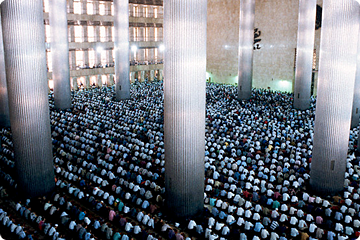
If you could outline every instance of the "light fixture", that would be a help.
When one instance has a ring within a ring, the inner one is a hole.
[[[99,46],[97,48],[96,46],[96,50],[99,54],[100,53],[105,49],[103,47]]]
[[[161,51],[164,51],[165,49],[164,43],[163,45],[162,43],[159,47],[160,52]]]
[[[132,51],[135,52],[137,51],[137,46],[136,45],[132,45],[131,48]]]

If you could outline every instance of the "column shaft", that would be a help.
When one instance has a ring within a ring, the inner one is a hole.
[[[68,28],[67,20],[66,1],[60,0],[49,0],[50,8],[49,15],[51,34],[52,38],[51,42],[51,46],[53,69],[52,73],[54,85],[54,102],[55,108],[63,110],[71,108],[71,90],[70,81],[69,58]]]
[[[3,35],[4,45],[9,103],[10,116],[13,138],[18,185],[21,194],[27,197],[33,197],[47,194],[55,188],[54,179],[53,161],[49,111],[47,77],[45,47],[45,35],[43,19],[43,4],[42,0],[35,0],[31,1],[21,0],[7,0],[1,4],[2,24],[3,32],[7,32]]]
[[[157,70],[159,71],[159,81],[162,81],[163,79],[163,70],[161,69]]]
[[[97,86],[100,88],[102,88],[103,84],[102,83],[102,77],[103,76],[99,75],[97,77]]]
[[[150,70],[150,75],[149,79],[150,81],[154,81],[154,70]]]
[[[118,101],[128,99],[130,98],[130,85],[129,74],[130,70],[129,57],[129,0],[114,0],[114,30],[115,40],[114,44],[115,52],[115,86],[116,98]]]
[[[238,86],[238,100],[247,100],[251,98],[252,77],[253,57],[254,33],[255,6],[255,0],[241,0],[240,3],[240,16],[239,39],[239,53]]]
[[[10,122],[8,97],[8,93],[6,79],[6,72],[5,68],[4,51],[3,40],[2,29],[0,28],[0,127],[10,127]],[[1,13],[0,15],[0,26],[1,28]]]
[[[85,76],[85,88],[87,89],[91,88],[90,83],[90,76]]]
[[[72,84],[74,92],[75,91],[77,91],[79,87],[78,85],[78,81],[77,77],[73,77],[72,80]]]
[[[204,183],[205,113],[206,47],[206,32],[207,0],[166,0],[164,4],[164,34],[166,49],[165,55],[166,61],[164,65],[167,79],[164,83],[164,118],[165,126],[164,130],[165,140],[166,162],[165,167],[166,205],[169,212],[175,217],[190,217],[201,213],[203,209]]]
[[[308,109],[310,106],[312,71],[313,55],[315,32],[316,4],[316,0],[300,0],[299,3],[298,26],[297,41],[296,71],[295,72],[294,104],[294,108],[302,110]]]
[[[252,82],[253,56],[254,27],[255,5],[255,0],[240,0],[240,16],[239,39],[239,56],[238,79],[238,100],[247,100],[251,98]]]
[[[315,124],[314,129],[314,142],[312,164],[311,162],[310,184],[314,191],[327,194],[332,194],[343,189],[350,128],[351,113],[353,98],[356,64],[357,51],[352,50],[349,46],[357,46],[359,25],[358,17],[359,13],[359,5],[354,1],[349,1],[328,0],[323,2],[322,23],[321,34],[318,89]],[[344,36],[349,36],[353,35],[356,28],[355,37],[344,38]]]
[[[352,109],[351,128],[354,128],[358,126],[360,117],[360,39],[358,40],[357,51],[357,58],[356,73],[355,77],[354,94],[353,105]],[[360,16],[359,18],[359,23],[360,21]],[[359,28],[359,32],[360,34],[360,30]],[[360,146],[359,143],[358,146]]]

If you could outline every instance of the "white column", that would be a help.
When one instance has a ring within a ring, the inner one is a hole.
[[[130,98],[130,85],[129,74],[130,70],[129,57],[129,4],[128,0],[114,0],[114,28],[115,40],[114,44],[115,52],[115,88],[116,98],[118,101],[128,99]]]
[[[78,84],[78,80],[77,77],[73,77],[72,80],[72,86],[74,91],[77,91],[79,88]]]
[[[174,217],[188,217],[195,216],[203,211],[204,182],[205,114],[206,48],[207,0],[165,0],[164,5],[164,19],[166,54],[165,70],[166,78],[164,85],[164,127],[166,159],[165,163],[166,173],[165,177],[166,195],[166,204],[168,211]]]
[[[51,34],[52,38],[51,39],[52,65],[52,77],[54,85],[54,102],[55,108],[62,110],[66,109],[70,109],[72,107],[71,98],[70,74],[69,65],[69,53],[68,32],[67,15],[66,8],[67,10],[66,1],[60,0],[51,0],[49,2],[50,8],[49,15]]]
[[[87,89],[91,88],[90,83],[90,76],[85,76],[85,88]]]
[[[100,88],[104,87],[103,86],[102,81],[102,77],[103,76],[99,75],[97,77],[97,86]]]
[[[0,16],[0,127],[9,127],[10,125],[9,107],[8,104],[8,93],[6,79],[5,62],[4,57],[3,38],[1,26],[1,13]]]
[[[149,81],[154,81],[154,70],[150,70],[150,74]]]
[[[43,0],[7,0],[1,4],[2,28],[4,33],[3,37],[9,102],[11,128],[15,153],[15,165],[18,188],[18,192],[25,197],[35,197],[47,194],[54,190],[55,186],[54,176],[49,107],[45,47],[45,33],[43,15]]]
[[[314,191],[319,193],[330,194],[343,190],[347,156],[351,116],[354,88],[357,52],[349,46],[357,46],[358,38],[359,22],[358,18],[359,12],[359,6],[355,1],[351,0],[337,1],[339,0],[328,0],[323,2],[322,22],[320,48],[319,73],[318,89],[314,135],[313,151],[310,176],[310,184]]]
[[[354,91],[354,95],[352,111],[351,126],[351,128],[354,128],[358,126],[359,125],[360,111],[360,39],[359,37],[357,48],[357,58],[356,73]],[[358,142],[358,146],[360,147],[360,142]],[[359,18],[359,23],[360,21],[360,16]],[[359,31],[360,33],[360,28]]]
[[[240,0],[240,16],[239,39],[239,56],[238,79],[238,100],[247,100],[251,98],[252,82],[253,60],[253,52],[254,30],[255,2],[255,0]]]
[[[297,46],[296,65],[295,76],[294,99],[294,108],[302,110],[308,109],[310,107],[311,95],[312,68],[313,64],[313,56],[314,46],[315,30],[316,8],[316,0],[300,0],[299,3],[298,26],[297,39]]]

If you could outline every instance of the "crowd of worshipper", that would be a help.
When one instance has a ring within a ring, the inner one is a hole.
[[[131,86],[131,100],[114,102],[113,89],[106,87],[73,92],[73,109],[69,111],[55,111],[53,103],[53,95],[49,95],[56,190],[47,196],[36,199],[19,200],[15,198],[9,201],[19,216],[25,219],[50,239],[148,239],[174,239],[178,240],[201,239],[233,239],[250,240],[269,239],[274,240],[305,239],[355,239],[360,236],[359,159],[355,154],[358,130],[353,128],[350,133],[347,167],[343,192],[333,196],[319,196],[309,190],[309,184],[312,154],[312,145],[316,100],[312,97],[311,108],[305,111],[293,110],[291,94],[254,88],[252,98],[248,101],[237,101],[236,87],[228,85],[208,84],[206,94],[206,140],[204,164],[205,173],[204,214],[176,222],[169,218],[164,210],[165,200],[164,174],[166,174],[163,126],[163,88],[161,82],[137,83]],[[1,156],[0,161],[1,199],[8,199],[15,195],[16,189],[13,146],[10,129],[1,129]],[[37,234],[27,231],[26,238],[30,239]]]

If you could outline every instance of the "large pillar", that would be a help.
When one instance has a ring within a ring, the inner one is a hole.
[[[113,74],[109,74],[109,79],[108,77],[109,81],[107,82],[107,86],[110,87],[114,85],[114,75]]]
[[[56,109],[64,110],[65,109],[70,109],[72,104],[71,101],[70,71],[69,68],[69,50],[68,35],[67,14],[66,10],[67,8],[66,1],[60,0],[49,0],[50,8],[49,15],[51,34],[51,41],[52,63],[53,69],[52,73],[54,86],[54,105]]]
[[[5,64],[4,57],[3,38],[2,33],[2,29],[0,29],[0,127],[9,127],[10,125],[9,109],[8,102],[8,93],[6,79]],[[1,13],[0,15],[0,27],[1,25]]]
[[[357,59],[356,72],[354,90],[354,95],[352,111],[351,125],[351,129],[357,127],[359,123],[360,113],[360,39],[358,40],[357,51]],[[360,16],[359,18],[359,23],[360,21]],[[360,30],[359,28],[359,32],[360,34]],[[359,143],[358,146],[360,147]]]
[[[130,70],[129,55],[129,0],[114,0],[114,30],[115,40],[114,45],[115,53],[115,86],[116,100],[118,101],[128,99],[130,99],[130,85],[129,74]]]
[[[295,76],[294,99],[294,103],[293,101],[294,108],[302,110],[308,109],[310,106],[312,72],[315,30],[316,6],[316,0],[300,0],[299,3],[298,26],[297,41],[297,46],[296,65]]]
[[[330,194],[343,190],[347,155],[354,87],[357,51],[348,46],[357,46],[359,25],[358,17],[359,13],[359,5],[353,0],[346,0],[342,1],[334,0],[328,0],[323,2],[322,22],[320,48],[319,73],[318,89],[314,135],[313,156],[311,165],[310,184],[313,190],[319,193]],[[343,37],[345,36],[355,36],[353,37]]]
[[[165,0],[164,5],[164,34],[166,49],[165,55],[166,61],[164,65],[167,79],[164,83],[164,118],[165,126],[164,130],[165,138],[166,163],[165,168],[166,204],[168,212],[175,217],[188,217],[195,216],[203,211],[204,184],[205,112],[206,52],[206,34],[207,0]]]
[[[238,100],[247,100],[251,98],[252,82],[253,60],[253,52],[254,30],[255,2],[255,0],[240,0],[240,16],[239,39],[239,55],[238,78]]]
[[[33,197],[47,194],[55,188],[54,178],[53,161],[49,112],[47,75],[45,49],[45,35],[43,19],[43,4],[42,0],[35,0],[31,1],[23,0],[7,0],[1,4],[2,24],[2,30],[7,33],[3,35],[9,102],[10,117],[15,153],[15,159],[19,192],[27,197]]]

